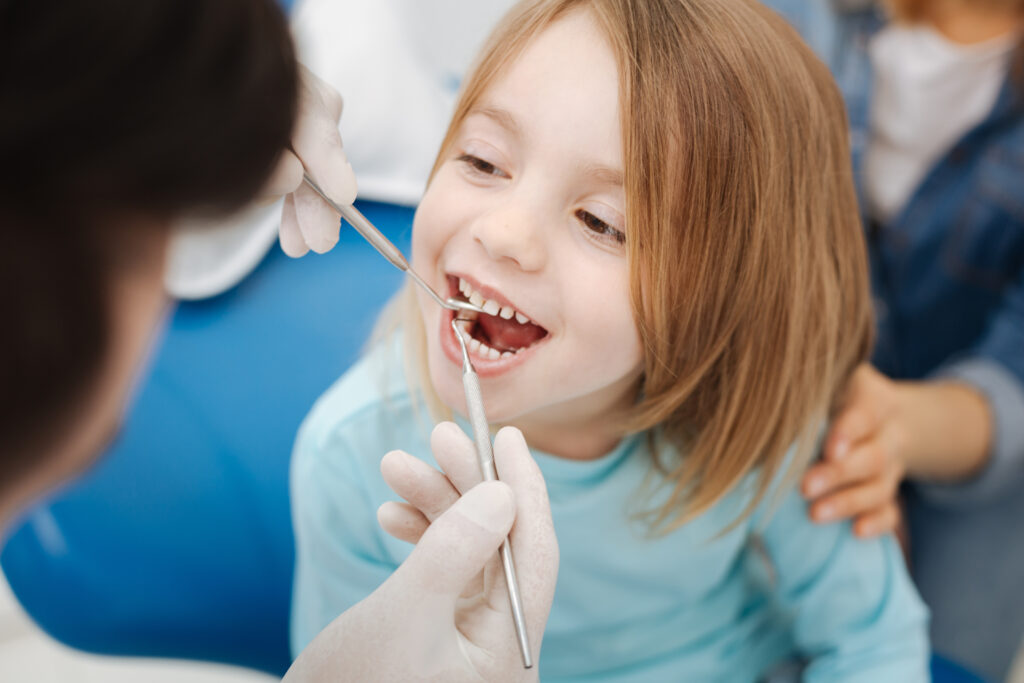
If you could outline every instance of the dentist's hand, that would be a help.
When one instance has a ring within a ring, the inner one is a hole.
[[[432,450],[445,475],[410,455],[398,451],[387,454],[380,465],[387,483],[409,503],[386,502],[377,513],[381,524],[393,536],[417,544],[408,559],[375,592],[333,621],[301,654],[287,674],[285,683],[344,680],[461,681],[537,681],[537,669],[523,669],[497,550],[515,522],[511,538],[534,661],[538,661],[540,647],[555,588],[558,565],[558,550],[544,481],[519,431],[508,427],[499,432],[494,443],[496,466],[502,481],[481,483],[473,444],[454,423],[443,423],[433,431]]]
[[[292,151],[286,149],[265,191],[266,196],[275,197],[285,196],[281,219],[280,240],[282,248],[289,256],[298,257],[312,250],[318,253],[328,252],[338,241],[340,218],[314,191],[303,183],[303,166],[330,197],[339,204],[351,204],[355,199],[357,190],[354,173],[345,155],[338,127],[343,105],[342,98],[333,88],[304,67],[300,67],[300,88],[296,128],[292,141]]]

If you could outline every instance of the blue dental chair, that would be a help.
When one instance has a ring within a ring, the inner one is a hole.
[[[288,464],[295,431],[314,400],[355,360],[385,299],[401,284],[401,274],[372,251],[353,230],[344,227],[339,246],[328,254],[291,261],[275,247],[253,274],[234,289],[212,300],[180,304],[119,440],[107,457],[85,478],[29,513],[2,550],[0,561],[17,599],[44,630],[67,645],[95,653],[194,659],[236,664],[281,676],[290,664],[287,629],[294,554],[288,495]],[[413,210],[361,201],[360,210],[402,249],[408,248]],[[931,671],[937,683],[980,683],[980,679],[937,657]]]

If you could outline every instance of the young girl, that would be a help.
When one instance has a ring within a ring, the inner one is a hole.
[[[466,326],[490,421],[521,428],[547,481],[561,553],[561,570],[539,665],[543,680],[755,681],[787,658],[807,658],[807,680],[927,681],[926,617],[892,540],[854,541],[847,526],[815,527],[791,484],[811,458],[835,392],[869,350],[870,331],[866,265],[850,171],[843,104],[826,70],[776,15],[747,0],[532,0],[517,5],[493,34],[464,89],[413,226],[413,266],[437,289],[468,298],[489,312]],[[298,549],[292,631],[296,652],[333,617],[372,591],[408,555],[409,547],[378,530],[374,511],[392,495],[380,474],[381,456],[394,448],[432,460],[423,409],[464,411],[460,360],[448,313],[407,288],[398,305],[402,331],[380,345],[320,400],[300,431],[293,467],[293,500]],[[388,371],[405,363],[415,382]]]

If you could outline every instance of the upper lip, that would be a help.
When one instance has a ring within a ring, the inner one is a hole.
[[[474,278],[464,273],[455,273],[451,272],[447,275],[456,279],[454,285],[450,284],[452,297],[462,295],[458,288],[458,280],[461,279],[465,280],[469,283],[473,290],[481,294],[486,300],[496,302],[502,307],[511,307],[537,325],[542,326],[534,318],[531,314],[524,310],[517,304],[512,302],[499,290],[491,286],[483,284]]]

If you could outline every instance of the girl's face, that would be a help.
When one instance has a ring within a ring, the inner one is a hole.
[[[595,457],[609,450],[619,438],[607,419],[609,412],[632,403],[642,366],[642,349],[630,307],[620,126],[616,61],[597,24],[587,12],[576,10],[540,33],[491,85],[465,119],[416,212],[413,236],[413,267],[440,292],[471,299],[491,312],[468,326],[472,359],[480,378],[489,420],[517,425],[535,447],[567,457]],[[419,303],[426,329],[429,367],[434,387],[445,404],[465,414],[459,347],[449,323],[454,315],[420,294]]]

